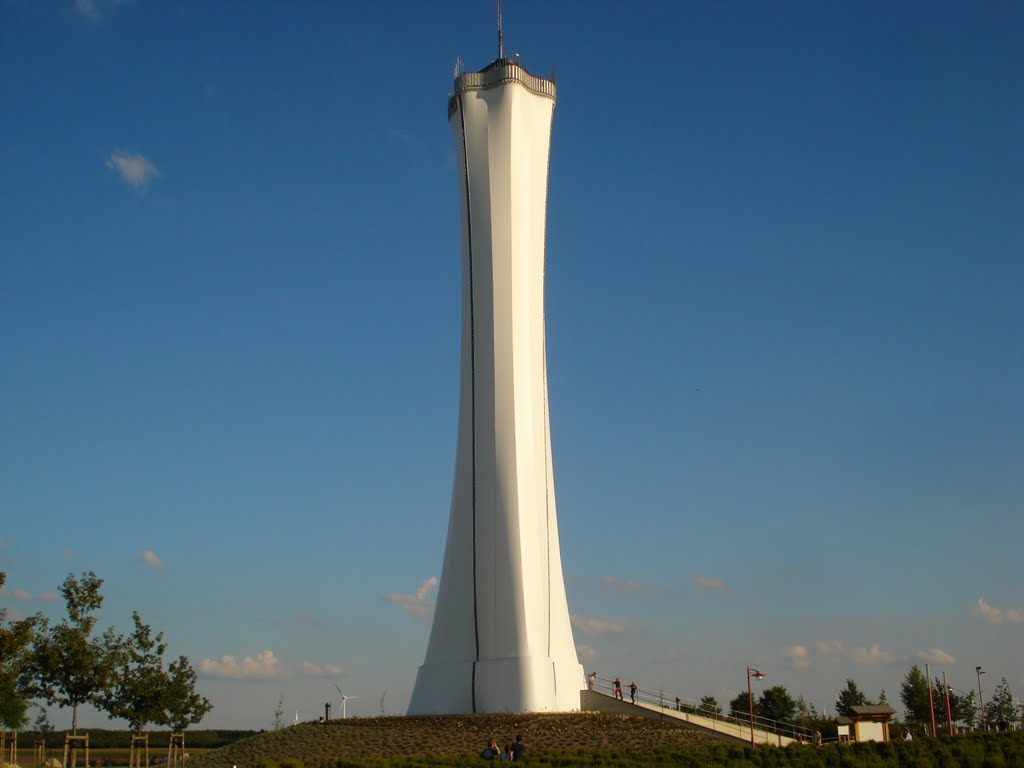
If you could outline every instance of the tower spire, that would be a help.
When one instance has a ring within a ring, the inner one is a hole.
[[[503,58],[502,21],[502,4],[501,0],[497,0],[497,21],[498,43],[498,59]]]

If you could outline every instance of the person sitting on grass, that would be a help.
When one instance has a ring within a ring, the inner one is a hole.
[[[493,760],[500,757],[500,752],[497,746],[496,740],[491,739],[488,744],[481,753],[481,757],[486,760]]]

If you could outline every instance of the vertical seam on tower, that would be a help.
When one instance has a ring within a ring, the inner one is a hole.
[[[475,319],[473,265],[472,219],[469,171],[468,166],[468,144],[465,126],[465,116],[463,95],[459,94],[459,111],[461,130],[463,138],[464,167],[469,278],[470,352],[471,375],[470,379],[471,395],[471,437],[472,459],[471,467],[472,509],[473,567],[473,606],[475,653],[471,677],[471,695],[472,711],[476,714],[476,667],[479,660],[478,591],[477,582],[477,532],[476,528],[477,496],[476,469],[476,409],[475,386],[476,375],[475,360]]]
[[[547,599],[547,657],[551,659],[552,644],[551,639],[551,556],[550,527],[550,496],[549,492],[551,481],[549,471],[550,463],[549,450],[550,430],[548,410],[548,387],[546,367],[546,322],[543,310],[543,295],[542,298],[542,323],[544,327],[543,357],[544,395],[544,407],[543,411],[544,427],[544,462],[545,484],[546,563],[547,583],[546,595]]]

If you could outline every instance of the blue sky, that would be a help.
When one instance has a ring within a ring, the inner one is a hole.
[[[557,73],[547,231],[547,343],[553,444],[563,562],[576,642],[585,668],[683,696],[729,698],[744,686],[746,665],[829,709],[847,677],[895,702],[906,669],[926,660],[960,690],[972,689],[976,664],[1024,696],[1024,301],[1024,7],[1017,3],[508,2],[504,42],[534,74]],[[289,716],[315,717],[340,685],[356,715],[404,711],[426,644],[446,532],[457,423],[460,242],[453,143],[445,112],[455,57],[478,70],[496,56],[494,3],[0,1],[0,566],[9,576],[2,604],[16,614],[62,612],[52,594],[67,573],[93,569],[105,580],[103,622],[128,630],[133,608],[201,669],[200,688],[216,705],[205,726],[266,728],[280,695]]]

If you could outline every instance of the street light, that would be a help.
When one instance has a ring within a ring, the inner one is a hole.
[[[980,666],[976,666],[976,670],[978,683],[979,705],[983,730],[987,730],[987,724],[982,694],[982,690],[980,676],[985,673]]]
[[[751,745],[752,749],[756,747],[754,736],[754,725],[753,702],[752,695],[751,678],[761,680],[765,678],[764,674],[748,666],[746,670],[748,686],[748,698],[750,722]]]
[[[947,730],[949,735],[952,736],[954,731],[951,714],[951,703],[950,699],[951,687],[947,684],[945,671],[943,674],[943,685],[945,700],[945,707],[947,722]]]

